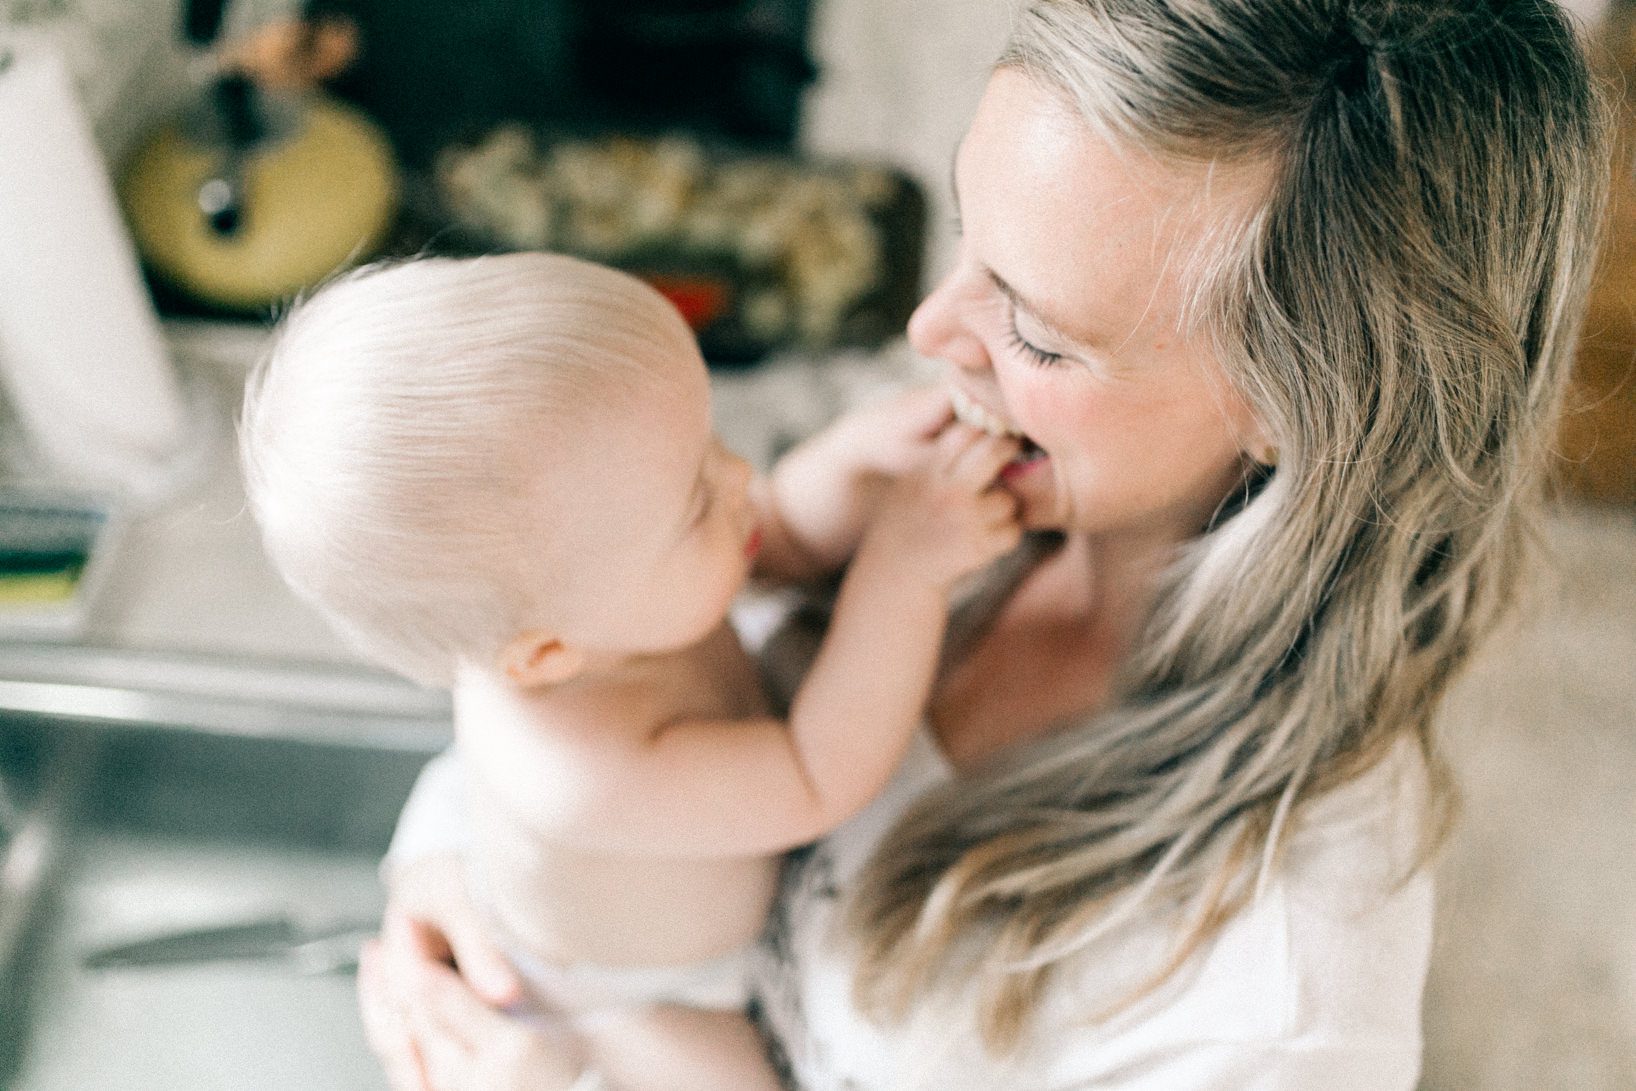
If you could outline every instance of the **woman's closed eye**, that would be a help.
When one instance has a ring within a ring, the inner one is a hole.
[[[1065,354],[1048,351],[1037,346],[1025,338],[1019,330],[1016,321],[1016,311],[1014,307],[1009,310],[1006,339],[1008,347],[1030,362],[1041,367],[1055,367],[1062,363]]]

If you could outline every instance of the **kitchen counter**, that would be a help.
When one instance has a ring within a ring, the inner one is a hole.
[[[245,324],[169,322],[165,329],[189,404],[188,442],[158,483],[116,520],[120,524],[83,630],[74,642],[0,640],[0,715],[86,723],[117,729],[156,729],[432,753],[448,742],[448,694],[421,689],[367,664],[338,637],[318,614],[291,594],[269,564],[244,500],[232,431],[245,376],[266,345],[266,330]]]
[[[255,326],[197,322],[169,322],[165,329],[181,370],[209,416],[196,431],[199,449],[188,451],[176,491],[152,512],[135,516],[125,529],[84,639],[89,643],[140,651],[207,652],[217,655],[312,661],[361,667],[362,663],[313,610],[296,600],[285,588],[261,550],[254,523],[245,507],[231,427],[247,372],[266,344],[266,332]]]

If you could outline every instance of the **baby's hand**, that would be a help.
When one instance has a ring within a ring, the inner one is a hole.
[[[836,571],[856,554],[865,528],[895,478],[924,467],[936,447],[938,437],[954,418],[947,388],[922,387],[853,410],[786,453],[754,491],[768,533],[766,547],[758,561],[758,575],[775,581],[801,583]]]
[[[1015,498],[995,483],[1002,468],[1020,452],[1015,438],[998,437],[957,421],[948,425],[937,438],[930,456],[920,467],[895,479],[866,530],[859,554],[887,558],[908,578],[924,579],[944,591],[1016,546],[1021,536]]]

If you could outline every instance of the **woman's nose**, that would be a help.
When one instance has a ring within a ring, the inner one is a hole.
[[[909,320],[907,331],[909,340],[916,352],[925,357],[941,359],[965,370],[987,369],[991,364],[984,342],[970,328],[967,322],[973,301],[962,288],[957,271],[947,276],[923,299]]]

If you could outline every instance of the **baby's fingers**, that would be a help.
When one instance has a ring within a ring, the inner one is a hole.
[[[1002,489],[990,489],[976,497],[980,511],[990,526],[1015,525],[1018,519],[1019,502],[1015,496]]]
[[[939,385],[911,389],[896,397],[890,407],[897,422],[903,433],[916,439],[929,440],[945,432],[955,418],[948,391]]]
[[[965,445],[954,457],[949,466],[949,478],[961,486],[974,492],[982,492],[994,484],[1003,468],[1021,453],[1021,442],[1013,437],[1002,437],[975,430],[977,436]]]

